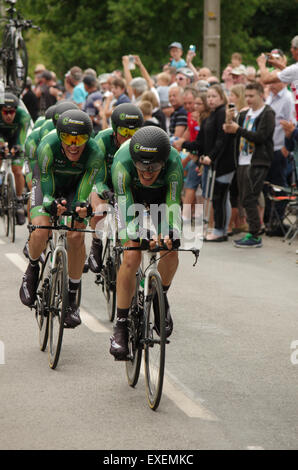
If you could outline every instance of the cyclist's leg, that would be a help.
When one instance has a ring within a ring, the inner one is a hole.
[[[28,246],[29,263],[25,273],[24,274],[20,291],[20,298],[23,304],[27,306],[31,306],[34,302],[36,297],[36,291],[38,282],[39,272],[39,260],[42,253],[46,246],[48,238],[48,230],[41,229],[37,229],[31,233]],[[39,215],[41,216],[31,218],[33,225],[50,225],[48,215]]]
[[[173,329],[173,321],[171,316],[169,302],[168,303],[167,293],[169,289],[178,267],[178,251],[166,252],[161,252],[161,258],[158,265],[158,270],[161,277],[164,296],[165,302],[165,311],[166,335],[168,338],[171,334]],[[157,310],[157,299],[153,299],[154,307]],[[156,325],[157,329],[158,331],[158,325]]]
[[[22,196],[25,185],[25,179],[22,171],[23,163],[23,159],[19,159],[17,160],[13,160],[12,169],[14,175],[15,181],[17,201],[16,214],[17,223],[20,225],[24,224],[26,220],[25,216],[24,205]]]
[[[97,229],[99,231],[93,234],[92,239],[92,243],[90,253],[88,259],[88,265],[91,271],[95,273],[100,273],[102,266],[102,251],[103,249],[102,244],[102,240],[100,236],[100,228],[101,222],[104,217],[103,215],[96,215],[91,218],[90,225],[93,230]],[[102,200],[97,194],[96,192],[92,192],[91,195],[90,200],[92,207],[92,212],[98,212],[103,211],[103,207],[106,205],[106,201]]]
[[[68,268],[69,280],[69,305],[66,313],[65,322],[69,327],[77,327],[81,322],[79,313],[79,309],[76,303],[77,293],[81,283],[81,279],[83,271],[86,254],[84,233],[78,232],[68,232],[67,235]],[[85,223],[76,221],[73,227],[82,229],[86,228]]]
[[[116,359],[125,359],[128,354],[128,340],[127,319],[130,305],[135,291],[136,273],[141,261],[141,252],[135,251],[125,251],[123,257],[122,263],[119,269],[117,276],[117,318],[114,330],[114,334],[111,338],[111,344],[110,353],[115,356]],[[124,246],[139,246],[139,244],[129,240]]]

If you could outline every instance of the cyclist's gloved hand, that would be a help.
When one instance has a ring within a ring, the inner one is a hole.
[[[104,190],[100,195],[99,193],[99,197],[103,200],[107,200],[108,202],[113,203],[114,201],[114,193],[110,190]]]
[[[92,209],[92,205],[88,202],[77,202],[75,206],[76,210],[78,208],[85,208],[87,211],[87,213],[85,217],[89,217],[91,216],[93,212]],[[81,219],[85,218],[83,217],[81,217],[78,213],[78,218]]]
[[[66,202],[64,198],[59,198],[54,200],[53,200],[51,204],[47,205],[44,206],[46,212],[47,212],[52,216],[57,216],[58,205],[66,206]]]

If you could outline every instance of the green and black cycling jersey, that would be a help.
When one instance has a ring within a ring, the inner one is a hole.
[[[113,128],[109,128],[99,132],[94,138],[102,152],[105,157],[106,166],[101,169],[99,181],[94,189],[99,194],[106,190],[111,190],[113,187],[112,183],[111,168],[114,160],[114,156],[118,149],[115,140]]]
[[[32,206],[32,216],[44,214],[39,206],[49,207],[54,199],[59,195],[65,195],[71,193],[75,193],[72,202],[72,209],[74,209],[77,202],[86,202],[94,184],[96,184],[99,177],[100,171],[105,164],[104,157],[100,149],[94,139],[90,138],[86,145],[82,154],[77,162],[70,161],[66,156],[62,147],[61,142],[56,132],[53,131],[43,138],[37,150],[37,157],[38,165],[34,172],[34,186],[40,184],[42,196],[42,201],[34,199]]]
[[[41,141],[43,137],[44,137],[55,128],[55,126],[52,119],[46,119],[41,125],[39,128],[39,133],[40,141]]]
[[[129,147],[129,141],[123,144],[115,155],[112,167],[112,178],[114,191],[117,196],[118,205],[120,214],[120,225],[119,236],[123,244],[130,239],[137,238],[138,226],[139,220],[133,208],[133,204],[141,204],[147,206],[151,204],[165,204],[166,211],[165,216],[160,222],[158,228],[158,233],[163,235],[167,234],[171,230],[176,230],[180,233],[181,225],[181,194],[183,186],[183,169],[179,153],[172,146],[169,157],[153,185],[148,187],[141,184],[137,171],[130,154]]]

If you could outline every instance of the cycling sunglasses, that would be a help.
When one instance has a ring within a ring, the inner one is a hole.
[[[151,173],[159,171],[164,167],[164,164],[160,162],[158,162],[146,164],[139,161],[135,162],[134,163],[134,164],[137,169],[142,172],[147,172]]]
[[[7,115],[16,113],[16,109],[14,108],[6,109],[8,108],[2,108],[1,112],[2,112],[3,115]]]
[[[67,133],[60,133],[60,137],[62,142],[66,145],[70,146],[71,145],[80,146],[84,144],[88,141],[89,137],[90,136],[86,134],[78,135],[74,135]]]
[[[118,133],[123,137],[131,137],[135,134],[137,130],[139,130],[138,128],[132,129],[127,128],[123,127],[118,127],[117,129],[117,133]]]

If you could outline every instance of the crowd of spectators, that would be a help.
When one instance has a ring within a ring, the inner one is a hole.
[[[159,126],[168,133],[172,145],[180,152],[185,173],[183,218],[187,223],[194,215],[194,205],[209,196],[206,192],[207,179],[210,175],[209,167],[216,171],[213,198],[213,210],[209,222],[210,228],[205,240],[213,242],[227,241],[229,234],[248,232],[240,241],[245,246],[261,246],[260,237],[266,226],[268,235],[284,235],[283,227],[273,223],[267,182],[285,188],[293,182],[292,174],[298,164],[297,140],[298,132],[296,125],[298,114],[298,35],[291,41],[291,51],[294,61],[293,65],[287,66],[287,56],[278,48],[257,58],[255,64],[244,65],[241,53],[235,52],[220,77],[214,76],[211,70],[204,66],[198,68],[193,65],[195,53],[192,47],[184,54],[182,45],[176,41],[169,45],[170,60],[157,75],[151,75],[138,55],[123,56],[121,69],[99,75],[91,68],[84,70],[75,65],[65,74],[63,83],[59,82],[54,72],[47,70],[43,64],[36,64],[33,79],[29,78],[22,97],[33,119],[45,114],[45,109],[61,100],[72,100],[91,117],[95,133],[110,126],[110,117],[115,106],[129,101],[139,106],[144,116],[145,124]],[[277,212],[282,222],[285,205],[280,205]]]

